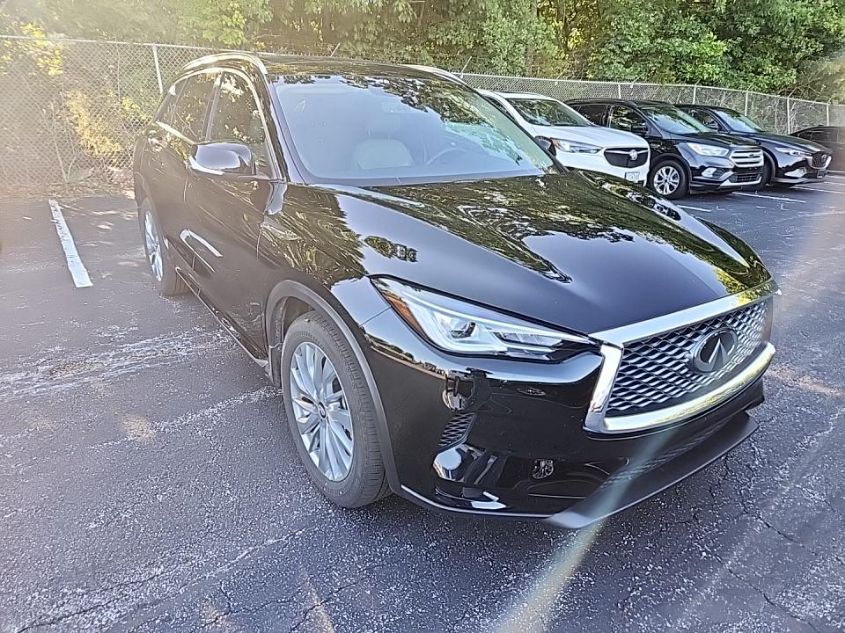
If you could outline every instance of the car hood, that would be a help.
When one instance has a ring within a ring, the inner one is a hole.
[[[797,137],[765,132],[746,133],[743,136],[754,140],[764,145],[770,144],[789,147],[806,151],[812,153],[821,151],[830,152],[827,148],[820,144],[813,141],[802,139]]]
[[[759,144],[752,138],[747,136],[727,134],[716,132],[697,132],[699,133],[684,134],[677,137],[682,140],[688,140],[692,142],[701,142],[733,148],[743,146],[756,146]]]
[[[597,126],[541,126],[531,125],[532,135],[569,141],[582,142],[600,146],[606,148],[614,147],[621,148],[647,148],[648,144],[644,139],[631,133]]]
[[[726,231],[699,221],[641,188],[602,174],[568,170],[562,174],[477,181],[367,188],[319,186],[332,200],[320,204],[309,194],[307,209],[300,214],[319,249],[337,259],[346,276],[385,275],[514,314],[586,334],[667,314],[758,286],[770,276],[751,249]],[[332,207],[331,213],[313,211]]]

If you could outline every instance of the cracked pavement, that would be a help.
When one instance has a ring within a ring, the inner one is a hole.
[[[94,287],[76,290],[71,282],[45,200],[0,201],[0,633],[43,631],[520,631],[614,631],[821,632],[845,630],[845,316],[845,178],[834,178],[812,189],[768,191],[761,195],[697,196],[680,201],[693,214],[737,232],[760,252],[785,292],[776,305],[776,359],[767,379],[767,402],[754,412],[761,429],[729,456],[668,491],[602,524],[576,532],[559,532],[540,523],[488,521],[430,513],[394,496],[363,511],[332,508],[307,482],[283,423],[280,395],[192,297],[166,300],[156,297],[143,258],[133,201],[122,196],[59,200]]]

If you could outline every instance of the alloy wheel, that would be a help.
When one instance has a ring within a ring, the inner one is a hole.
[[[163,276],[163,268],[161,243],[154,220],[149,212],[144,214],[144,236],[149,262],[154,276],[157,281],[161,281]]]
[[[342,481],[350,472],[354,448],[354,439],[351,415],[342,385],[332,362],[316,344],[304,341],[298,345],[292,354],[289,381],[291,402],[298,432],[306,450],[314,464],[329,481]]]
[[[653,180],[654,189],[662,195],[670,195],[676,191],[681,181],[681,176],[677,168],[671,165],[666,165],[659,168],[655,174]]]

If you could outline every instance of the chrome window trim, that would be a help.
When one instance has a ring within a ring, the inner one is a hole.
[[[592,333],[591,338],[620,347],[647,338],[712,318],[765,299],[779,292],[775,281],[772,279],[756,287],[703,304],[665,315],[628,325]]]
[[[589,336],[601,343],[600,352],[604,360],[593,393],[583,427],[586,431],[602,434],[628,433],[656,428],[685,420],[714,406],[734,395],[761,375],[769,365],[774,354],[774,348],[768,341],[762,350],[741,373],[723,385],[688,402],[644,413],[624,416],[607,417],[605,413],[626,345],[670,331],[698,323],[767,299],[780,292],[775,281],[771,279],[761,285],[711,302],[633,324],[596,332]]]

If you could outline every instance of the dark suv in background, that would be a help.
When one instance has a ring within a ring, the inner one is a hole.
[[[678,106],[711,130],[749,139],[761,144],[764,155],[764,163],[761,186],[771,183],[787,186],[823,180],[831,163],[831,151],[819,143],[791,136],[780,135],[766,131],[749,117],[727,107],[692,104],[683,104]]]
[[[759,185],[762,179],[763,155],[759,145],[751,140],[714,132],[680,109],[666,102],[603,99],[599,100],[573,100],[566,103],[594,123],[634,133],[644,137],[649,143],[653,155],[647,184],[652,190],[667,198],[674,199],[686,195],[691,191],[715,191],[728,192],[741,188]]]

